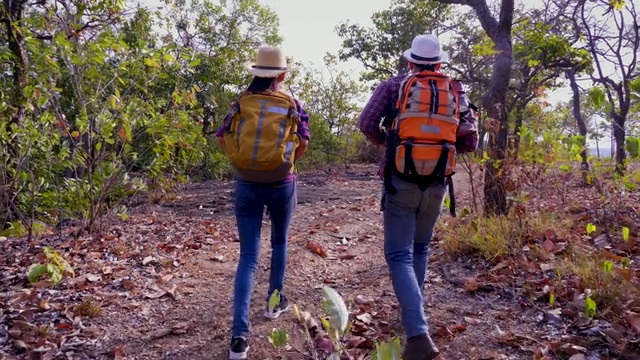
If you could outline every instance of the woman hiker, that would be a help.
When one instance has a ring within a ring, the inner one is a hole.
[[[247,64],[246,69],[254,77],[246,90],[241,94],[233,105],[216,134],[219,143],[231,159],[236,175],[235,212],[240,242],[240,256],[235,281],[233,311],[232,335],[229,352],[229,359],[246,359],[249,346],[249,310],[253,279],[260,251],[260,237],[263,214],[265,206],[270,215],[271,225],[271,246],[272,250],[270,280],[267,301],[276,290],[280,303],[273,308],[266,307],[265,318],[275,319],[288,308],[289,304],[283,292],[283,287],[287,256],[288,229],[296,201],[296,194],[294,169],[296,161],[302,157],[307,148],[310,137],[308,126],[308,115],[297,100],[282,91],[281,87],[287,73],[287,63],[281,48],[259,47],[256,62]]]

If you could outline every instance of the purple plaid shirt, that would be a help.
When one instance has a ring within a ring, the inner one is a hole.
[[[300,122],[298,126],[298,132],[302,138],[310,140],[310,133],[308,124],[309,116],[297,99],[293,99],[296,105],[296,110],[300,115]],[[229,118],[238,105],[237,101],[232,104],[230,109],[225,116],[222,124],[216,132],[216,137],[223,137],[225,132],[230,131],[228,126],[230,123]],[[295,180],[295,174],[291,173],[287,178],[282,181],[284,182],[289,182]]]
[[[360,115],[358,124],[362,133],[376,145],[384,145],[386,137],[386,127],[390,126],[393,119],[397,98],[401,83],[408,74],[400,74],[382,82],[378,85]],[[382,176],[384,165],[384,156],[380,159],[378,175]]]

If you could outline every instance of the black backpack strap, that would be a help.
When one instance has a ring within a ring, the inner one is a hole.
[[[385,190],[392,195],[396,194],[396,189],[392,183],[392,176],[394,172],[395,168],[395,161],[397,141],[397,134],[395,130],[391,129],[388,133],[386,137],[386,150],[384,167],[383,172],[383,179]]]
[[[445,184],[445,178],[446,168],[448,160],[450,149],[450,142],[444,142],[442,151],[439,158],[433,173],[437,181],[441,184]]]
[[[418,176],[416,166],[412,155],[413,145],[413,140],[410,138],[406,140],[404,145],[405,149],[405,158],[404,175],[409,175]]]

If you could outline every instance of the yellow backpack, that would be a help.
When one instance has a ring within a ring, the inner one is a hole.
[[[286,93],[270,90],[262,92],[247,92],[239,97],[234,113],[229,118],[228,131],[224,135],[227,153],[238,175],[245,180],[259,182],[274,182],[282,180],[294,171],[294,154],[300,143],[300,136],[297,132],[300,120],[294,100]]]

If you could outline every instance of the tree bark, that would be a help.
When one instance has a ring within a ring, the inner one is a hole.
[[[503,161],[506,157],[508,133],[507,118],[507,96],[513,61],[512,56],[512,38],[511,34],[514,12],[514,0],[502,0],[498,19],[494,18],[486,0],[437,0],[442,3],[467,5],[473,8],[484,30],[494,43],[498,52],[494,58],[492,74],[489,86],[482,98],[483,107],[487,110],[488,117],[496,120],[497,124],[489,132],[489,140],[487,146],[490,159],[485,164],[485,178],[484,191],[485,200],[484,212],[489,215],[503,215],[508,212],[503,165]]]
[[[508,133],[506,102],[512,64],[512,41],[511,37],[512,15],[507,24],[503,24],[501,19],[501,26],[497,26],[497,30],[489,33],[492,38],[499,53],[495,56],[492,76],[489,88],[483,97],[483,104],[490,117],[498,121],[497,133],[494,131],[490,132],[488,148],[490,159],[485,165],[485,183],[484,187],[485,205],[485,213],[492,215],[503,215],[508,212],[503,168],[503,161],[506,157]],[[513,16],[513,0],[502,0],[502,12],[510,11]]]
[[[13,107],[14,112],[8,125],[14,124],[21,125],[26,115],[26,109],[24,105],[24,95],[23,91],[26,84],[26,69],[28,65],[28,57],[23,42],[24,38],[22,28],[23,5],[24,1],[18,0],[4,0],[4,4],[2,17],[7,29],[8,47],[15,58],[13,63],[12,72],[14,89],[11,106]]]
[[[28,64],[28,57],[23,43],[24,39],[23,30],[21,29],[22,23],[24,1],[18,0],[4,0],[0,13],[0,18],[6,27],[8,48],[13,56],[12,65],[13,90],[9,100],[9,105],[12,113],[4,128],[8,134],[12,134],[15,126],[20,127],[26,116],[24,89],[26,85],[26,76]],[[10,174],[9,169],[5,169],[0,188],[5,188],[1,200],[6,212],[2,218],[4,228],[8,223],[22,218],[14,203],[15,196],[17,192],[14,181]],[[10,156],[6,167],[15,169],[18,165],[18,146],[16,137],[10,136],[11,140],[4,144]]]
[[[623,174],[626,168],[625,162],[626,158],[625,142],[626,136],[625,121],[625,117],[616,113],[613,117],[613,132],[615,143],[616,172],[619,174]]]
[[[582,149],[580,154],[582,159],[581,162],[581,170],[583,177],[584,184],[588,184],[588,177],[589,165],[587,159],[588,154],[587,153],[586,141],[587,137],[587,127],[581,111],[580,96],[580,91],[576,79],[577,68],[574,68],[566,71],[566,75],[570,82],[570,86],[572,90],[572,107],[573,115],[577,123],[580,135],[582,136]]]

